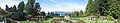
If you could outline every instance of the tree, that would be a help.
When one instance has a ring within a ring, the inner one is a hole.
[[[46,17],[53,18],[53,15],[49,12],[48,11],[48,16]],[[54,13],[53,12],[53,14],[54,14]]]
[[[110,3],[109,8],[110,6],[109,12],[110,14],[108,15],[113,16],[114,19],[118,19],[118,18],[120,14],[120,7],[119,9],[120,5],[119,1],[120,2],[119,0],[118,0],[109,0],[109,5]]]
[[[101,16],[99,15],[104,16],[108,15],[108,8],[109,10],[108,4],[108,0],[89,0],[86,8],[85,15],[88,15],[86,16],[90,15]]]
[[[19,12],[23,12],[25,4],[24,5],[24,1],[23,1],[21,2],[20,2],[18,6],[18,10]]]
[[[2,9],[1,8],[0,6],[0,15],[4,16],[6,12]]]
[[[39,3],[36,3],[35,6],[36,10],[37,8],[37,13],[39,13],[40,15],[41,8]]]
[[[69,16],[74,18],[79,17],[80,17],[80,12],[76,11],[73,12],[67,15],[69,15]]]
[[[12,12],[17,12],[17,9],[15,5],[14,5],[12,9],[14,11]]]
[[[46,16],[46,14],[43,10],[41,13],[41,16]]]
[[[39,15],[37,8],[36,9],[34,5],[35,1],[36,0],[28,0],[27,4],[26,4],[25,8],[24,8],[26,13],[33,16]]]
[[[40,5],[41,4],[37,3],[35,4],[35,8],[40,9],[41,9]]]
[[[98,6],[99,4],[98,8],[100,12],[100,15],[105,16],[109,14],[107,12],[109,8],[108,5],[108,0],[98,0],[101,1],[97,3],[99,3]]]
[[[10,10],[9,9],[8,5],[6,3],[6,11]]]
[[[79,16],[79,12],[78,11],[74,11],[73,15],[74,13],[74,16]]]
[[[8,9],[8,12],[17,12],[17,9],[15,5],[13,7],[7,8],[5,9]]]
[[[1,10],[1,6],[0,8]]]
[[[30,4],[33,8],[34,6],[35,0],[28,0],[28,4]]]
[[[26,20],[26,15],[28,15],[22,12],[17,12],[10,14],[13,15],[9,18],[13,18],[11,19],[19,21]]]
[[[89,0],[86,8],[85,15],[87,16],[94,15],[94,14],[96,11],[97,10],[94,6],[95,2],[93,0]]]
[[[81,9],[80,13],[81,17],[83,15],[83,11]]]
[[[114,17],[112,18],[117,19],[119,17],[120,13],[120,7],[119,9],[120,5],[120,2],[119,4],[120,0],[89,0],[86,8],[85,15],[92,15],[105,16],[109,16],[107,15]],[[93,4],[94,4],[94,5],[93,6]]]
[[[13,12],[13,7],[10,7],[8,11],[9,12]]]

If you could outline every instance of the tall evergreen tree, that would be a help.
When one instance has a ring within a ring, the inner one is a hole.
[[[40,4],[38,2],[37,4],[36,2],[35,7],[39,9],[40,8]]]
[[[18,6],[18,10],[19,12],[23,12],[25,4],[24,5],[24,1],[23,1],[21,2],[20,2]]]
[[[109,12],[110,14],[108,15],[113,16],[114,19],[118,19],[118,17],[120,14],[120,7],[119,9],[120,5],[119,1],[120,2],[119,0],[118,0],[109,0],[109,5],[110,3],[109,8],[110,6]]]
[[[24,9],[25,9],[25,10],[29,15],[33,15],[34,16],[38,15],[37,10],[38,12],[37,7],[36,9],[34,5],[35,1],[36,0],[28,0],[28,1]]]
[[[30,4],[33,8],[34,6],[35,0],[28,0],[28,4]]]
[[[108,15],[108,11],[107,13],[109,6],[108,8],[108,3],[107,5],[108,1],[106,0],[89,0],[86,8],[85,15],[88,15],[86,16],[91,15],[99,16],[102,15],[103,16]]]
[[[40,14],[41,8],[39,3],[36,3],[35,6],[35,8],[37,8],[39,14]]]
[[[114,19],[117,19],[120,14],[120,7],[119,9],[120,5],[119,1],[120,2],[119,0],[118,0],[89,0],[86,8],[85,15],[96,15],[97,14],[99,16],[113,16]],[[94,4],[94,5],[93,6],[93,4]]]
[[[1,16],[5,15],[5,11],[3,9],[2,10],[0,6],[0,16],[3,15]]]
[[[81,15],[83,15],[83,11],[81,9],[80,14]]]
[[[105,16],[109,14],[107,12],[109,8],[108,5],[108,0],[98,0],[98,8],[100,12],[100,15]]]
[[[14,11],[12,12],[17,12],[17,9],[15,5],[14,5],[12,9]]]
[[[94,1],[93,0],[89,0],[86,8],[85,15],[88,16],[93,14],[95,12],[92,12],[96,10],[93,8]]]
[[[8,5],[6,3],[6,7],[5,5],[6,9],[7,12],[9,9]]]

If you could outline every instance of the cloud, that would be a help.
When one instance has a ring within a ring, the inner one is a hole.
[[[84,12],[87,4],[87,0],[79,0],[81,1],[77,0],[68,0],[70,1],[66,0],[49,0],[52,1],[56,1],[58,2],[51,4],[46,4],[48,3],[44,4],[41,5],[47,5],[45,6],[40,6],[42,7],[42,11],[49,12],[58,11],[62,11],[66,12],[69,11],[70,12],[83,10]]]
[[[63,3],[65,4],[60,4],[50,5],[55,7],[51,7],[45,6],[46,7],[42,6],[40,7],[42,7],[42,11],[48,12],[59,11],[69,12],[68,11],[70,12],[83,10],[84,12],[85,10],[86,5],[85,7],[85,5],[81,5],[76,3]]]
[[[55,3],[44,3],[46,2],[40,3],[42,8],[42,11],[48,12],[59,11],[64,11],[65,12],[70,11],[70,12],[83,10],[84,12],[87,4],[83,5],[80,4],[82,3],[69,2],[62,2],[62,0],[49,0]],[[10,7],[14,5],[18,6],[17,5],[22,1],[25,1],[23,2],[27,3],[27,0],[0,0],[0,7],[4,9],[5,9],[5,6],[6,4]],[[40,0],[36,1],[38,2]],[[63,0],[63,1],[64,1],[65,0]],[[58,1],[59,1],[59,2],[58,3]]]
[[[52,1],[54,3],[58,1],[55,0],[49,0]]]

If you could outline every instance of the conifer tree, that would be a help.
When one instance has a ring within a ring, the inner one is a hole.
[[[17,12],[17,9],[15,5],[14,5],[12,9],[14,11],[12,12]]]
[[[7,12],[9,9],[8,5],[6,3],[6,7],[5,5],[6,9]]]
[[[83,15],[83,11],[81,10],[79,14],[80,15],[82,16]]]
[[[25,5],[23,1],[21,2],[20,2],[18,6],[18,10],[19,12],[23,12],[24,8]]]
[[[28,1],[24,9],[26,10],[24,11],[30,15],[34,16],[39,15],[37,8],[35,8],[35,0],[28,0]]]

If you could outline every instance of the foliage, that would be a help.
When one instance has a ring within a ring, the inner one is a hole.
[[[88,0],[88,2],[85,13],[86,16],[89,16],[94,13],[92,12],[96,10],[93,8],[93,0]],[[94,9],[94,10],[93,11],[93,9]]]
[[[7,22],[10,23],[17,23],[15,21],[9,18],[7,18]]]
[[[80,15],[82,16],[84,14],[82,10],[81,10],[79,14]]]
[[[109,20],[113,20],[112,21],[115,19],[111,16],[107,16],[108,21]]]
[[[12,12],[17,12],[17,9],[15,5],[14,5],[12,9]]]
[[[79,18],[84,16],[84,14],[82,10],[80,11],[75,11],[71,13],[67,14],[65,15],[67,15],[74,18]]]
[[[120,20],[119,20],[115,23],[120,23]]]
[[[0,9],[0,15],[4,16],[6,13],[3,9]]]
[[[23,12],[24,8],[25,5],[23,1],[21,2],[20,2],[18,6],[18,10],[19,12]]]
[[[20,21],[25,20],[26,20],[26,16],[27,14],[20,12],[15,12],[17,13],[12,13],[11,19],[12,18],[14,20]]]
[[[35,8],[35,4],[34,6],[35,0],[28,0],[28,1],[24,9],[25,9],[25,12],[30,15],[35,16],[39,15],[38,8]],[[37,7],[37,6],[36,5],[36,7]]]
[[[41,13],[41,16],[46,16],[46,14],[43,10]]]
[[[17,12],[17,8],[14,4],[14,6],[9,8],[6,3],[6,9],[4,9],[8,12]]]
[[[109,15],[113,16],[114,19],[116,19],[120,18],[119,16],[120,14],[120,10],[119,6],[120,8],[119,4],[120,5],[119,1],[120,2],[119,0],[110,0],[109,4],[111,5],[109,7],[111,8],[109,10],[111,14]]]
[[[6,3],[6,11],[10,10],[9,9],[8,5]]]
[[[110,15],[111,16],[115,19],[119,19],[118,18],[120,14],[120,7],[119,9],[120,5],[119,7],[120,2],[119,4],[120,1],[118,0],[89,0],[86,8],[85,15],[88,16],[92,15],[99,16],[106,16]]]

